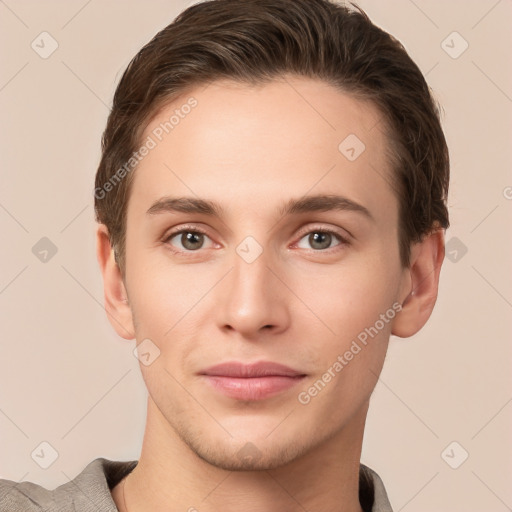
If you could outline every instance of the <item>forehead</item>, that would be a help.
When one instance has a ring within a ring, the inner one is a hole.
[[[149,142],[152,148],[141,160],[135,172],[130,201],[142,208],[165,194],[195,196],[229,203],[244,210],[253,205],[259,205],[260,212],[269,202],[303,196],[309,192],[320,193],[342,192],[360,203],[389,202],[393,197],[389,176],[387,136],[382,131],[385,124],[379,111],[373,104],[360,101],[322,81],[301,77],[286,76],[263,85],[251,86],[228,80],[214,82],[187,92],[161,108],[145,129],[141,142]]]

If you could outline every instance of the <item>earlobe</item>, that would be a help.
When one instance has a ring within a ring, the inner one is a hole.
[[[97,229],[96,237],[97,247],[97,258],[103,278],[105,309],[109,320],[112,326],[119,336],[128,340],[134,339],[135,335],[132,313],[128,301],[127,291],[118,265],[115,259],[107,228],[104,224],[100,224]]]
[[[437,297],[440,272],[445,253],[444,240],[444,230],[438,229],[413,246],[411,252],[411,262],[409,268],[405,270],[403,287],[406,291],[400,313],[394,318],[392,333],[399,337],[408,337],[414,335],[425,325],[433,310]]]

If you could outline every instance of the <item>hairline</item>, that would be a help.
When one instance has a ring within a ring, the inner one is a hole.
[[[258,87],[281,81],[287,76],[322,82],[332,87],[342,94],[346,95],[351,99],[364,105],[369,105],[375,109],[379,115],[381,120],[373,129],[380,129],[386,141],[384,154],[386,171],[386,176],[381,176],[391,188],[398,205],[398,219],[397,226],[400,262],[405,268],[409,263],[408,257],[404,262],[402,255],[403,251],[402,247],[405,227],[403,223],[402,201],[400,195],[400,181],[398,176],[400,161],[399,138],[392,126],[389,115],[374,95],[360,90],[352,90],[326,77],[298,73],[285,70],[270,76],[252,76],[248,78],[221,75],[217,77],[203,80],[196,79],[171,93],[167,94],[155,99],[148,107],[146,114],[142,119],[135,130],[136,134],[133,139],[133,148],[140,146],[149,126],[163,111],[204,86],[204,89],[213,84],[234,84],[247,87]],[[132,192],[135,175],[140,165],[140,162],[127,177],[125,188],[126,199],[124,203],[119,241],[121,247],[115,248],[116,257],[123,277],[125,276],[126,256],[126,234],[128,226],[128,208]],[[382,123],[384,130],[379,127]]]

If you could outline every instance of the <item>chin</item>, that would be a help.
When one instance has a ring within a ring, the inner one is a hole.
[[[287,428],[278,421],[262,421],[258,426],[257,419],[253,417],[250,422],[240,421],[227,426],[223,421],[223,428],[216,428],[211,424],[174,422],[173,429],[189,450],[202,460],[215,467],[230,471],[262,471],[276,468],[286,465],[299,458],[312,449],[320,441],[317,434],[304,428]]]
[[[271,444],[267,441],[264,445],[254,443],[250,441],[242,442],[240,448],[235,447],[235,443],[232,441],[225,446],[220,443],[210,445],[197,440],[198,442],[189,445],[192,451],[200,458],[211,465],[229,471],[263,471],[273,469],[287,465],[303,455],[306,449],[303,445],[295,442],[289,442],[284,445]]]

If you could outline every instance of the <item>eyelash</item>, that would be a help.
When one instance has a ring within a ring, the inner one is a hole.
[[[312,233],[319,233],[332,235],[339,243],[333,247],[331,247],[324,249],[308,249],[315,253],[328,253],[339,250],[343,247],[349,245],[348,239],[336,231],[328,228],[322,227],[313,227],[300,232],[298,241],[294,245],[298,243],[306,236]]]
[[[331,247],[324,249],[309,249],[309,251],[316,253],[330,253],[334,251],[339,250],[343,247],[350,245],[348,240],[336,231],[328,228],[320,227],[314,227],[300,233],[298,241],[294,243],[294,246],[300,242],[305,236],[314,233],[330,234],[336,238],[339,243],[333,247]],[[170,233],[164,237],[163,242],[169,245],[174,253],[181,254],[192,254],[199,251],[185,250],[181,250],[171,247],[170,240],[176,236],[185,233],[195,233],[204,235],[209,238],[207,233],[203,230],[195,226],[186,225],[179,228],[179,229]]]

